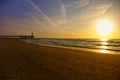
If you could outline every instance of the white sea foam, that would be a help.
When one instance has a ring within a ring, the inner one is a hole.
[[[84,49],[97,50],[104,50],[105,51],[106,49],[107,53],[109,51],[120,52],[120,39],[110,39],[106,41],[105,39],[105,41],[98,39],[64,39],[50,38],[42,38],[36,39],[38,38],[34,39],[24,39],[25,42],[26,40],[26,42],[40,45],[40,44],[52,46],[61,46],[69,48],[74,48],[79,49],[80,48]]]

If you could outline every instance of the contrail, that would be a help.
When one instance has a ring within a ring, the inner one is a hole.
[[[56,0],[59,2],[61,11],[61,16],[60,17],[62,18],[60,22],[61,23],[66,23],[67,17],[66,12],[66,8],[64,2],[64,0]]]
[[[31,0],[25,0],[34,7],[34,9],[40,13],[46,21],[54,26],[58,25],[48,17],[36,4]]]

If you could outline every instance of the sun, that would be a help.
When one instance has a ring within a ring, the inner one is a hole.
[[[102,36],[107,36],[111,33],[112,29],[112,23],[110,21],[106,20],[102,20],[98,22],[97,25],[97,32]]]

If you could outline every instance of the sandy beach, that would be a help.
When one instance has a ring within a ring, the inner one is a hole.
[[[31,44],[26,43],[16,39],[0,39],[0,80],[120,80],[120,54],[105,54],[94,52],[78,50],[61,48],[55,47],[46,46],[42,46]]]

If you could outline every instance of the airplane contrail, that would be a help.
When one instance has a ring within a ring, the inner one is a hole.
[[[66,8],[64,2],[64,0],[56,0],[59,2],[61,11],[61,17],[60,15],[61,19],[61,23],[66,23],[67,17],[66,12]]]
[[[37,5],[31,0],[26,0],[27,2],[33,6],[35,10],[39,12],[47,22],[54,26],[58,25],[48,17],[38,6],[39,5]]]

